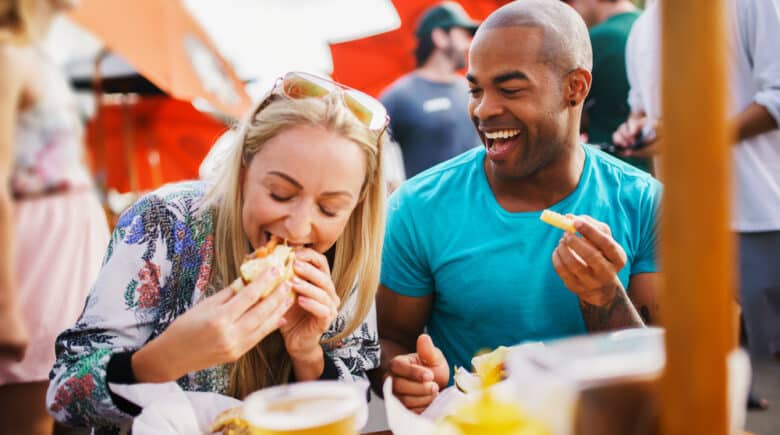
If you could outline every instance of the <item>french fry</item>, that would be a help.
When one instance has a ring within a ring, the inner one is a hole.
[[[551,210],[546,209],[542,213],[539,219],[548,224],[570,233],[574,233],[577,231],[574,227],[572,219]]]

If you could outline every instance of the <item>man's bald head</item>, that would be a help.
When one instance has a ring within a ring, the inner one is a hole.
[[[479,27],[475,39],[479,38],[480,34],[496,28],[513,27],[534,27],[542,30],[544,42],[540,54],[540,59],[566,72],[581,68],[591,71],[593,62],[592,49],[586,24],[581,17],[573,8],[558,0],[517,0],[494,11]],[[506,41],[510,44],[522,44],[524,41]]]

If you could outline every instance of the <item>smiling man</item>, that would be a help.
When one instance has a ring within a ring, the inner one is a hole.
[[[449,382],[450,369],[455,365],[469,367],[471,357],[481,349],[606,330],[642,326],[656,315],[656,215],[660,197],[660,184],[645,173],[579,142],[579,127],[583,104],[591,84],[592,55],[586,25],[574,10],[557,0],[523,0],[506,5],[490,15],[477,32],[471,46],[468,73],[471,94],[468,109],[484,145],[426,171],[405,184],[391,197],[377,304],[383,363],[373,380],[394,376],[394,392],[408,408],[421,412]],[[577,235],[562,232],[538,219],[545,208],[573,216]]]

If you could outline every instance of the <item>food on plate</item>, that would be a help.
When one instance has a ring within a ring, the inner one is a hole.
[[[251,425],[245,418],[241,407],[234,407],[226,410],[217,415],[209,430],[212,433],[220,433],[223,435],[252,435],[256,434]]]
[[[455,386],[472,399],[460,405],[441,420],[438,426],[446,433],[465,435],[490,434],[495,435],[550,435],[550,431],[540,422],[526,415],[522,410],[520,404],[510,399],[497,396],[489,388],[507,378],[506,363],[510,348],[501,346],[492,351],[481,354],[472,359],[473,374],[462,368],[457,368],[454,377]]]
[[[539,219],[548,224],[568,232],[575,233],[576,229],[574,227],[572,219],[568,217],[548,209],[544,209]]]
[[[268,285],[262,294],[261,299],[266,296],[280,284],[293,278],[294,273],[293,266],[295,258],[295,254],[292,247],[280,243],[278,238],[272,237],[266,245],[259,248],[252,253],[246,256],[240,267],[240,278],[235,280],[231,285],[232,289],[237,292],[272,267],[278,268],[282,273]]]
[[[525,414],[518,403],[508,400],[500,399],[486,391],[481,393],[480,397],[461,406],[442,420],[440,427],[450,427],[449,432],[460,435],[480,435],[484,434],[499,435],[551,435],[550,431],[539,421]]]
[[[495,350],[475,356],[472,360],[472,365],[475,373],[471,373],[462,367],[455,367],[454,382],[459,390],[465,393],[474,392],[491,386],[506,378],[505,364],[509,348],[502,346],[498,346]]]

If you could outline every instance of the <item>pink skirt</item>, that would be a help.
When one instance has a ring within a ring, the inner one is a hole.
[[[26,325],[30,343],[23,361],[12,363],[0,360],[0,385],[41,381],[46,381],[55,359],[54,343],[58,334],[75,323],[83,309],[87,295],[99,271],[109,238],[109,230],[104,212],[93,190],[84,190],[15,201],[15,229],[16,275],[18,298]]]

